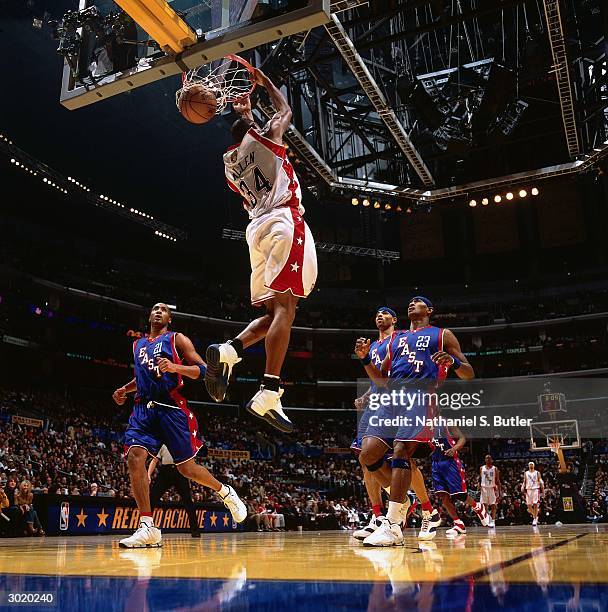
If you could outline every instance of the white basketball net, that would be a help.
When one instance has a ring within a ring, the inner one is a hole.
[[[184,74],[182,87],[176,91],[176,105],[180,110],[180,102],[182,94],[195,86],[201,85],[215,94],[217,101],[217,107],[216,114],[221,114],[228,104],[251,93],[254,88],[251,78],[251,74],[245,66],[229,58],[224,58],[215,62],[201,66]]]

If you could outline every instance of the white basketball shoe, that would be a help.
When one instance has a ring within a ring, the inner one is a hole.
[[[352,535],[356,539],[360,541],[364,540],[378,529],[381,524],[380,518],[384,517],[376,517],[372,512],[372,515],[368,524],[368,525],[361,529],[356,530]]]
[[[253,397],[246,406],[246,410],[253,415],[263,419],[277,429],[285,433],[291,433],[294,428],[293,424],[284,412],[282,406],[280,399],[283,394],[283,388],[276,392],[268,389],[262,384],[259,391]]]
[[[226,507],[230,512],[234,521],[241,524],[247,517],[247,510],[245,505],[239,497],[234,489],[230,485],[226,485],[229,491],[223,498],[218,491],[218,495]]]
[[[141,522],[138,529],[130,536],[119,541],[119,546],[123,548],[143,548],[162,547],[162,537],[160,529],[153,526],[149,526]]]
[[[380,525],[376,530],[363,541],[364,546],[382,547],[399,546],[403,545],[404,538],[401,528],[398,523],[392,523],[385,517],[379,517]]]

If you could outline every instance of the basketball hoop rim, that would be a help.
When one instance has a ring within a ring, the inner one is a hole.
[[[243,66],[252,77],[255,73],[255,68],[245,59],[235,54],[228,54],[221,59],[233,61]],[[257,87],[257,83],[251,81],[251,87],[249,91],[240,95],[237,97],[226,97],[225,102],[230,103],[242,98],[249,97]],[[182,74],[182,86],[187,82],[189,72],[185,71]]]

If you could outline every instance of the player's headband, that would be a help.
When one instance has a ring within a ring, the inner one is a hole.
[[[397,318],[396,312],[392,309],[386,306],[382,306],[377,309],[377,313],[382,312],[388,312],[392,317]]]
[[[423,296],[413,296],[415,297],[411,298],[410,302],[414,300],[422,301],[429,308],[433,309],[433,305],[431,301],[427,298]]]

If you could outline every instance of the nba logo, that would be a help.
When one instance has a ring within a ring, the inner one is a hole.
[[[60,512],[60,530],[64,531],[68,529],[69,521],[69,502],[62,502]]]

